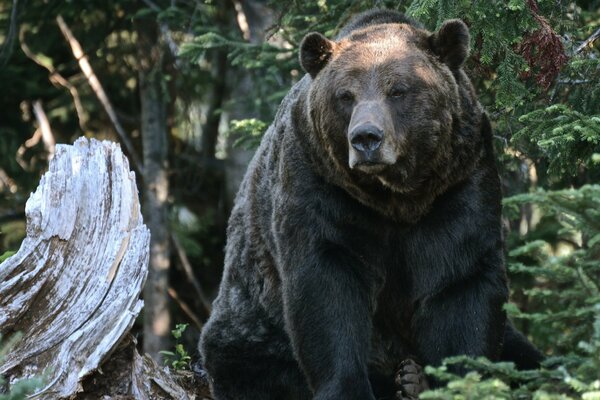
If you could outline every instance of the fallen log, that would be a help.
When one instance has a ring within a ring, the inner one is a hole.
[[[72,145],[57,145],[55,155],[37,189],[26,203],[27,235],[18,252],[0,264],[0,334],[5,339],[21,333],[21,338],[0,363],[0,372],[10,387],[19,380],[35,376],[44,377],[44,386],[32,397],[42,399],[77,398],[118,398],[201,399],[200,395],[182,386],[177,379],[158,366],[148,357],[138,355],[135,341],[128,333],[143,306],[143,301],[139,299],[147,274],[150,232],[143,223],[134,174],[117,144],[81,138]]]

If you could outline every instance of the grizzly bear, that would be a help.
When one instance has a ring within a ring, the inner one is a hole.
[[[358,16],[332,41],[317,33],[309,33],[300,45],[300,63],[307,74],[287,94],[250,165],[238,193],[228,226],[224,275],[212,314],[201,334],[199,349],[216,400],[272,400],[303,399],[370,400],[403,396],[394,383],[394,375],[405,360],[413,359],[422,365],[438,365],[445,357],[462,354],[515,361],[519,367],[534,367],[542,355],[508,323],[502,307],[509,297],[503,255],[500,182],[493,155],[491,126],[462,67],[469,50],[469,28],[460,20],[448,20],[433,34],[399,13],[377,9]]]

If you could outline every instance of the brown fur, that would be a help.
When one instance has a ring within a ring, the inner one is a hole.
[[[478,160],[481,149],[479,130],[482,110],[475,96],[471,83],[461,70],[453,71],[430,50],[428,40],[432,33],[406,24],[386,24],[364,28],[353,33],[330,47],[333,51],[328,62],[314,79],[304,105],[297,107],[296,117],[311,124],[316,134],[303,138],[316,166],[326,179],[341,187],[364,204],[376,209],[386,216],[400,222],[415,222],[428,211],[435,198],[453,185],[469,176]],[[400,158],[396,164],[377,174],[371,174],[351,169],[348,165],[349,144],[345,137],[350,119],[336,107],[335,92],[341,88],[360,94],[356,101],[367,100],[382,103],[379,112],[388,114],[377,118],[395,122],[392,129],[387,129],[384,144]],[[385,95],[397,80],[403,81],[407,91],[401,104],[390,104]]]
[[[240,188],[229,223],[224,273],[218,297],[199,341],[203,362],[211,379],[213,395],[217,400],[376,400],[410,392],[393,386],[398,365],[409,356],[423,364],[438,365],[444,357],[461,354],[499,359],[504,336],[517,352],[522,365],[535,363],[536,350],[509,327],[502,306],[509,298],[502,252],[500,184],[493,155],[491,127],[461,66],[468,51],[469,34],[464,23],[453,19],[432,34],[400,14],[382,9],[361,14],[343,30],[335,43],[316,33],[307,35],[300,48],[301,62],[308,74],[290,90],[263,139]],[[403,372],[399,377],[414,380],[415,374]]]

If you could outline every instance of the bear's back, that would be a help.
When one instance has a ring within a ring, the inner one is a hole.
[[[422,25],[399,12],[388,10],[374,9],[358,15],[349,21],[340,31],[336,37],[337,41],[348,36],[353,32],[373,25],[390,24],[408,24],[417,28],[421,29]]]

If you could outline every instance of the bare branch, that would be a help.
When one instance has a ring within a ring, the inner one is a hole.
[[[584,50],[586,47],[591,46],[599,37],[600,39],[600,26],[593,34],[579,45],[575,51],[575,54],[577,54]]]
[[[69,44],[73,54],[94,92],[107,113],[114,127],[132,162],[133,166],[137,173],[143,176],[143,165],[132,144],[127,133],[120,123],[113,107],[101,84],[93,70],[89,61],[77,39],[76,39],[67,25],[61,15],[57,15],[56,20],[63,35]]]
[[[78,118],[79,125],[82,131],[85,131],[88,119],[88,115],[83,106],[77,89],[54,68],[51,63],[45,62],[38,56],[31,51],[25,40],[25,30],[22,26],[19,33],[19,40],[21,48],[25,55],[37,64],[41,66],[49,71],[49,81],[55,86],[61,86],[67,89],[72,96],[75,108]]]
[[[42,132],[38,127],[34,132],[31,138],[27,139],[24,144],[23,144],[17,149],[16,158],[17,163],[26,171],[32,172],[33,162],[28,163],[24,157],[26,150],[38,144],[42,136]]]
[[[48,159],[52,159],[54,155],[55,148],[56,142],[53,134],[51,129],[49,121],[43,108],[40,100],[36,100],[33,104],[33,111],[39,126],[41,133],[41,137],[45,148],[48,154]]]
[[[557,83],[561,84],[572,85],[586,84],[591,82],[590,80],[586,79],[576,79],[574,80],[559,80]]]
[[[0,191],[3,191],[5,187],[9,192],[13,193],[13,194],[17,192],[18,188],[18,186],[14,180],[8,175],[4,169],[0,168]],[[0,224],[3,220],[3,215],[0,215]]]
[[[142,0],[149,8],[156,12],[160,12],[162,9],[155,3],[151,0]]]
[[[251,34],[249,25],[241,3],[239,0],[235,0],[233,1],[236,14],[236,18],[239,28],[242,33],[243,37],[246,41],[250,41],[251,37]]]
[[[37,99],[34,103],[32,108],[38,124],[38,128],[34,131],[33,135],[22,144],[18,149],[16,155],[16,161],[25,171],[31,171],[34,163],[34,161],[27,162],[24,157],[27,150],[37,145],[41,139],[48,156],[49,161],[53,157],[56,143],[47,117],[43,109],[41,102]]]
[[[201,330],[203,325],[200,319],[197,314],[193,312],[190,306],[186,303],[178,296],[176,291],[172,287],[168,287],[168,292],[169,296],[177,303],[182,310],[192,321],[197,328]]]
[[[192,285],[206,312],[206,316],[210,314],[212,308],[211,304],[196,278],[195,278],[191,264],[183,247],[178,240],[174,234],[171,234],[171,239],[174,245],[178,257],[181,262],[182,267],[188,280]]]

